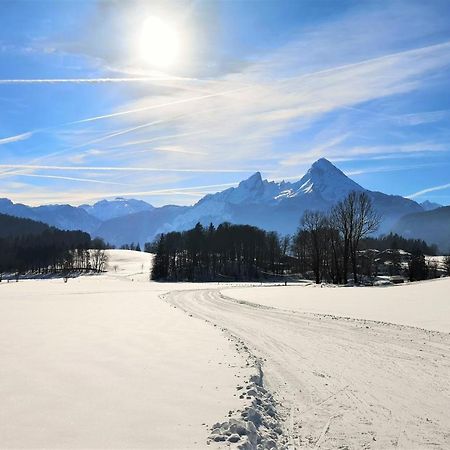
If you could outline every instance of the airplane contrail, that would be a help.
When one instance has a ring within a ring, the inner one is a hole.
[[[208,169],[186,168],[174,168],[166,167],[162,168],[152,167],[128,167],[106,166],[67,166],[45,165],[19,164],[0,164],[1,169],[39,170],[46,170],[89,171],[121,171],[144,172],[164,172],[209,173],[246,173],[253,172],[255,169]]]
[[[422,190],[406,196],[406,198],[412,199],[427,193],[434,192],[440,190],[450,189],[450,183],[442,185],[441,185],[428,188]]]
[[[151,110],[174,105],[181,104],[204,99],[222,96],[240,91],[247,88],[236,88],[238,89],[229,90],[195,97],[191,97],[186,99],[181,99],[149,106],[137,108],[130,110],[107,114],[88,118],[66,123],[65,125],[71,125],[85,123],[99,120],[121,116]]]
[[[32,136],[33,132],[26,132],[18,135],[12,136],[11,136],[4,138],[0,138],[0,145],[16,142],[28,139],[29,138]]]
[[[38,79],[0,79],[0,84],[90,84],[113,83],[122,83],[145,82],[174,81],[199,81],[195,79],[176,77],[170,77],[167,76],[163,77],[116,77],[86,78],[60,78]]]
[[[34,174],[22,173],[18,173],[17,176],[20,176],[38,178],[50,179],[65,180],[79,182],[86,182],[100,184],[104,184],[111,185],[109,184],[118,185],[127,185],[129,184],[110,181],[106,181],[93,179],[82,178],[70,177],[54,175],[46,175]]]

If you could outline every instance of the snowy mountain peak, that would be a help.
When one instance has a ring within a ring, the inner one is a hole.
[[[118,197],[113,200],[101,200],[92,205],[82,205],[79,207],[91,215],[102,221],[130,214],[152,210],[154,207],[142,200],[128,199],[122,197]]]
[[[317,195],[327,202],[333,203],[343,198],[352,191],[365,191],[362,187],[345,175],[341,170],[334,166],[331,162],[323,157],[312,164],[310,168],[307,172],[294,186],[293,193],[291,190],[290,197],[306,194],[313,195]]]
[[[339,171],[330,161],[325,158],[320,158],[312,164],[311,169],[318,169],[326,171],[327,170],[335,171]]]
[[[197,203],[204,205],[209,204],[211,208],[216,208],[218,203],[220,203],[222,208],[225,203],[237,205],[237,204],[270,202],[274,200],[279,191],[279,185],[274,182],[268,182],[267,180],[263,180],[260,172],[257,172],[248,178],[240,182],[237,187],[230,188],[224,191],[208,195],[202,199]]]
[[[325,158],[321,158],[312,164],[308,171],[299,181],[294,183],[284,182],[277,183],[263,180],[260,172],[256,172],[248,178],[240,182],[238,186],[216,194],[208,195],[198,202],[204,209],[208,203],[211,209],[216,209],[220,203],[222,209],[224,203],[237,205],[246,203],[257,204],[273,204],[288,199],[305,196],[311,197],[310,202],[314,199],[318,201],[333,203],[344,198],[350,191],[363,191],[364,189],[348,177]]]
[[[320,159],[313,163],[308,171],[306,175],[310,174],[315,177],[337,177],[348,178],[342,171],[335,166],[328,160],[324,158],[320,158]]]
[[[239,188],[244,188],[250,190],[256,189],[256,188],[260,187],[263,183],[262,177],[260,172],[256,172],[251,176],[247,179],[240,182],[239,184]]]
[[[431,211],[438,208],[442,207],[443,205],[427,200],[421,203],[420,204],[425,211]]]
[[[13,203],[10,199],[6,198],[0,198],[0,205],[3,206],[9,206],[13,205]]]

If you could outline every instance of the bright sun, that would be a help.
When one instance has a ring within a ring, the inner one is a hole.
[[[179,57],[180,43],[179,34],[175,28],[158,17],[154,16],[148,16],[143,23],[140,36],[140,55],[143,61],[153,66],[164,68],[171,66],[176,63]]]

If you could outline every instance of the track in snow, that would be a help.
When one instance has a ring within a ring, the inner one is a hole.
[[[407,449],[450,448],[450,334],[385,323],[315,314],[295,312],[260,306],[226,297],[218,290],[196,290],[168,293],[166,300],[196,317],[216,324],[246,342],[253,354],[264,362],[265,384],[281,404],[285,428],[291,448],[340,449],[377,449],[400,448]]]

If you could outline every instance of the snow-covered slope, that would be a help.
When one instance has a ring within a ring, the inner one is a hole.
[[[214,194],[210,194],[201,199],[196,205],[219,203],[222,204],[228,203],[232,204],[253,203],[269,203],[274,201],[281,191],[281,183],[270,182],[266,180],[263,180],[260,172],[257,172],[245,180],[241,181],[236,188],[230,188],[224,191]]]
[[[307,172],[299,181],[292,183],[284,181],[278,182],[271,182],[262,179],[260,172],[257,172],[247,179],[243,181],[235,188],[230,188],[222,192],[206,196],[198,202],[196,206],[208,204],[231,204],[235,205],[246,204],[277,204],[289,199],[305,197],[313,197],[318,201],[333,203],[343,198],[352,191],[365,191],[362,187],[348,177],[328,160],[321,158],[313,164]]]
[[[107,275],[116,278],[121,278],[133,281],[148,282],[150,279],[150,274],[154,255],[148,253],[129,250],[115,249],[106,250],[108,260],[106,269],[107,271]]]
[[[278,196],[278,200],[285,198],[292,198],[309,195],[314,195],[320,198],[327,203],[334,203],[342,199],[353,191],[365,191],[362,187],[352,180],[325,158],[322,158],[315,162],[303,177],[297,182],[292,185]]]
[[[102,221],[105,221],[114,218],[128,215],[144,211],[149,211],[155,208],[145,201],[133,199],[129,199],[118,197],[113,200],[102,200],[92,205],[84,204],[79,207],[91,215]]]

